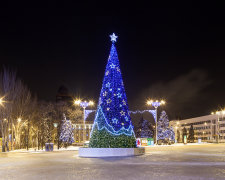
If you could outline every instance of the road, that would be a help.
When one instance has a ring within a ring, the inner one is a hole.
[[[0,153],[0,179],[6,180],[9,179],[23,180],[30,179],[28,180],[36,179],[40,180],[51,179],[67,180],[68,179],[102,180],[108,179],[112,180],[129,179],[129,180],[138,179],[144,180],[155,179],[159,180],[164,179],[168,180],[173,179],[179,180],[180,179],[184,180],[189,179],[225,179],[225,144],[204,144],[202,145],[170,146],[158,147],[152,147],[146,148],[146,154],[141,156],[118,158],[80,158],[77,151],[72,151],[42,152],[18,152]]]

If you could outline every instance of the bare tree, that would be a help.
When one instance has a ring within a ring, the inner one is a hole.
[[[4,108],[1,108],[2,113],[1,114],[1,129],[3,141],[3,151],[5,150],[5,146],[9,149],[8,145],[9,143],[9,138],[11,138],[11,149],[13,149],[14,138],[15,136],[15,143],[17,148],[19,147],[20,141],[20,134],[23,127],[23,126],[27,126],[29,127],[29,121],[33,118],[34,114],[34,110],[35,102],[32,98],[31,92],[29,90],[20,79],[16,77],[16,73],[15,71],[11,71],[5,68],[4,67],[3,71],[0,76],[0,91],[1,95],[4,95],[4,101],[5,99]],[[29,134],[29,128],[28,129],[28,136]]]

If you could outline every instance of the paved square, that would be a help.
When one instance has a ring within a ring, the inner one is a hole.
[[[203,144],[201,145],[170,146],[146,148],[146,154],[142,156],[119,158],[82,158],[78,157],[78,151],[59,151],[47,153],[48,152],[18,152],[0,153],[0,179],[14,179],[18,180],[23,179],[36,179],[40,180],[51,179],[77,179],[75,180],[84,179],[90,180],[92,179],[99,180],[108,179],[112,180],[127,179],[131,180],[136,179],[183,179],[181,180],[190,179],[225,179],[225,144]]]

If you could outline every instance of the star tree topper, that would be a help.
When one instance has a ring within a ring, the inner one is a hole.
[[[118,38],[118,36],[117,36],[113,33],[114,34],[110,35],[111,40],[113,43],[116,42],[116,38]]]

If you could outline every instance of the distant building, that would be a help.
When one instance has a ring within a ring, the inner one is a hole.
[[[225,115],[224,113],[224,117],[222,113],[218,114],[208,115],[204,116],[187,119],[179,120],[173,120],[168,124],[174,128],[175,134],[175,139],[182,139],[182,131],[184,127],[186,128],[188,133],[186,134],[189,134],[189,130],[191,125],[193,125],[195,141],[196,142],[200,139],[204,142],[225,142]],[[180,133],[180,138],[178,138],[178,136],[177,129]]]
[[[73,102],[73,98],[70,94],[68,88],[67,88],[63,85],[61,85],[58,90],[57,94],[56,95],[56,103],[63,103],[72,104]]]
[[[86,119],[85,118],[85,123],[83,119],[75,124],[73,124],[74,132],[74,140],[75,140],[74,144],[77,145],[81,145],[87,141],[89,141],[90,140],[91,132],[93,126],[95,115],[95,111],[86,110],[86,112],[87,113],[88,113],[88,115]],[[91,111],[90,112],[89,114],[87,111]]]

